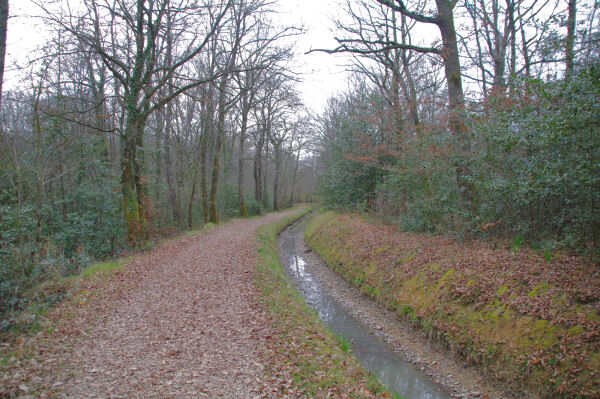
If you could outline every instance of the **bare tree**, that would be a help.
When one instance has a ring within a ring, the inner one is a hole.
[[[300,105],[300,101],[296,92],[290,87],[283,82],[281,78],[276,78],[270,87],[271,91],[271,95],[267,95],[264,99],[263,115],[263,119],[267,119],[265,125],[269,127],[267,134],[268,139],[273,147],[274,163],[273,194],[273,210],[280,210],[280,192],[279,188],[282,165],[283,149],[284,144],[290,137],[295,127],[297,117],[296,113]]]
[[[411,30],[416,23],[390,8],[376,2],[358,1],[355,8],[353,2],[347,1],[347,11],[350,21],[346,20],[336,22],[338,29],[344,36],[338,39],[353,44],[353,49],[362,51],[352,52],[354,56],[352,70],[365,75],[379,89],[391,107],[389,129],[394,136],[399,137],[408,127],[413,130],[420,125],[420,119],[418,114],[417,87],[413,65],[424,62],[424,53],[414,57],[415,52],[410,51],[401,47],[389,47],[379,51],[382,43],[398,43],[403,46],[412,45],[412,39]],[[408,108],[406,113],[403,108]]]
[[[241,216],[248,216],[243,191],[245,146],[247,138],[251,112],[263,99],[260,88],[269,74],[286,74],[285,62],[291,58],[291,48],[287,46],[280,46],[276,44],[282,38],[297,34],[297,30],[292,28],[286,28],[274,33],[272,28],[263,22],[257,22],[252,46],[242,53],[240,57],[240,62],[245,71],[236,74],[234,78],[240,93],[240,100],[238,104],[238,111],[240,115],[238,143],[238,174],[237,179],[238,203]]]
[[[186,72],[186,65],[199,54],[224,23],[231,5],[230,1],[198,5],[194,2],[183,0],[176,2],[169,0],[136,0],[135,4],[105,0],[84,0],[82,6],[84,11],[78,14],[73,13],[65,20],[56,16],[50,9],[38,1],[38,5],[47,12],[49,20],[60,25],[97,54],[119,84],[120,92],[116,93],[124,110],[124,130],[120,133],[123,142],[121,157],[123,207],[130,241],[135,242],[147,239],[149,206],[139,151],[143,146],[144,129],[149,115],[179,95],[194,87],[213,81],[219,76],[190,77]],[[179,47],[180,51],[169,64],[160,60],[166,55],[166,42],[168,37],[177,38],[177,43],[172,43],[170,47]],[[174,82],[178,85],[160,98],[161,89]],[[168,15],[178,22],[171,25]],[[195,26],[195,30],[190,33],[190,26]]]
[[[456,164],[456,173],[457,183],[460,189],[461,197],[467,196],[470,191],[467,184],[469,171],[465,156],[469,151],[469,142],[465,125],[463,120],[464,106],[464,98],[461,68],[458,47],[458,39],[455,27],[454,16],[455,0],[435,0],[436,10],[435,15],[428,15],[422,12],[408,9],[403,0],[375,0],[379,3],[418,23],[436,26],[441,36],[442,42],[441,46],[422,46],[399,42],[388,38],[372,40],[358,37],[350,39],[336,38],[340,46],[331,50],[317,50],[330,53],[347,52],[359,54],[371,54],[377,52],[383,52],[393,49],[401,49],[414,52],[438,55],[443,61],[447,90],[449,113],[448,123],[450,131],[454,137],[454,144],[459,155]],[[369,44],[369,48],[364,48],[365,44]],[[361,31],[362,26],[358,26]]]
[[[506,73],[507,55],[514,57],[512,51],[508,54],[510,44],[515,44],[515,0],[505,0],[504,6],[497,0],[467,0],[464,5],[473,23],[472,27],[477,48],[477,53],[475,63],[481,70],[484,95],[487,91],[487,76],[491,75],[493,92],[504,93],[506,86]],[[484,54],[489,56],[492,62],[492,72],[486,68]],[[514,68],[514,59],[510,66]]]

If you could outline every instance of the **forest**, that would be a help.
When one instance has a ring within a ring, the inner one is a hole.
[[[94,262],[153,247],[158,240],[235,218],[246,218],[288,208],[299,202],[319,202],[325,208],[370,215],[402,232],[448,237],[463,242],[485,242],[518,250],[525,245],[551,262],[558,253],[577,257],[597,282],[600,231],[600,3],[595,0],[344,0],[331,23],[336,45],[299,54],[298,45],[307,28],[288,24],[278,14],[278,0],[30,0],[47,32],[42,45],[21,65],[9,67],[20,77],[0,87],[0,326],[7,330],[33,301],[60,302],[63,292],[44,293],[37,288],[57,277],[75,275]],[[319,53],[343,56],[348,76],[347,88],[332,95],[321,110],[310,108],[300,87],[304,77],[298,70],[298,57]],[[0,50],[3,72],[7,26],[12,22],[7,0],[0,0]],[[599,308],[597,288],[580,300]]]
[[[318,187],[323,202],[337,206],[373,211],[395,220],[403,230],[480,237],[504,236],[545,248],[560,245],[597,255],[599,232],[599,157],[598,118],[599,80],[597,3],[467,1],[458,3],[438,1],[436,16],[431,16],[425,3],[406,11],[402,2],[383,1],[373,2],[361,1],[350,4],[345,22],[339,22],[338,52],[352,52],[354,76],[349,90],[331,99],[319,120],[320,161],[326,166]],[[418,40],[418,29],[426,23],[440,30],[442,43],[425,48]]]
[[[71,10],[41,1],[35,3],[42,12],[44,23],[51,27],[51,37],[24,71],[20,87],[4,91],[2,98],[2,118],[0,212],[1,235],[0,254],[0,311],[4,314],[24,308],[27,290],[53,276],[77,273],[93,259],[101,259],[147,244],[148,239],[236,216],[249,216],[279,209],[299,200],[310,200],[315,179],[313,158],[305,156],[313,126],[293,83],[298,79],[291,67],[293,37],[301,33],[299,28],[273,23],[271,3],[264,1],[136,1],[121,2],[85,0]]]

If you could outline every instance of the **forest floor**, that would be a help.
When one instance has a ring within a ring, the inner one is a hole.
[[[73,297],[50,311],[46,323],[38,331],[23,335],[2,348],[3,361],[0,365],[0,396],[133,397],[271,397],[279,382],[271,378],[265,383],[264,352],[269,352],[272,330],[253,279],[257,262],[255,232],[258,227],[281,219],[298,211],[292,210],[258,218],[233,221],[213,228],[209,231],[164,243],[154,250],[135,256],[128,266],[108,277],[85,279]]]

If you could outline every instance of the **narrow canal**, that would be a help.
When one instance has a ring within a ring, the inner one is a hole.
[[[389,344],[378,338],[370,327],[363,324],[355,318],[329,293],[327,288],[313,269],[318,266],[309,263],[303,253],[298,250],[298,242],[302,239],[306,225],[306,217],[282,232],[278,239],[278,246],[281,259],[287,274],[310,306],[315,309],[323,322],[337,334],[349,341],[353,352],[366,369],[376,374],[387,388],[398,393],[402,397],[413,399],[449,399],[449,394],[440,389],[430,378],[417,369],[411,364],[401,359]]]

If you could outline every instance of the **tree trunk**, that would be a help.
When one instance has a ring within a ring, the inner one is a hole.
[[[256,144],[253,169],[255,185],[255,199],[258,203],[262,203],[262,178],[263,174],[262,169],[262,151],[264,143],[264,130],[261,130],[259,134],[259,138]]]
[[[0,108],[1,110],[2,96],[2,90],[3,78],[5,62],[6,46],[7,32],[7,24],[9,12],[9,5],[8,0],[0,0]]]
[[[207,173],[207,164],[208,142],[208,138],[205,138],[202,143],[200,155],[200,175],[201,195],[201,199],[203,215],[203,219],[204,223],[208,223],[210,218],[209,215],[208,190]]]
[[[280,165],[280,161],[281,143],[277,143],[274,147],[275,166],[273,186],[273,211],[280,211],[278,193],[279,189],[278,185],[279,183]]]
[[[208,198],[207,166],[210,140],[212,139],[213,131],[213,111],[214,109],[212,104],[213,96],[213,87],[212,84],[209,88],[207,95],[207,103],[205,107],[203,126],[204,126],[200,143],[200,175],[201,197],[203,217],[204,223],[208,223],[210,218]]]
[[[406,79],[408,86],[405,90],[405,96],[408,103],[410,115],[414,129],[419,129],[420,123],[418,112],[418,104],[415,84],[414,79],[410,71],[409,61],[406,55],[404,50],[402,50],[402,59],[403,69]],[[403,44],[405,41],[403,37]]]
[[[524,64],[524,68],[526,77],[531,77],[531,58],[529,52],[522,15],[521,14],[521,9],[520,4],[521,3],[517,2],[517,9],[518,19],[520,22],[520,29],[522,45],[522,49]]]
[[[172,168],[171,151],[171,132],[173,128],[172,119],[173,119],[172,104],[170,101],[166,106],[165,132],[163,140],[164,144],[163,154],[165,166],[165,170],[170,204],[174,220],[177,225],[181,225],[181,213],[177,197],[177,193],[175,188]]]
[[[444,60],[444,66],[445,76],[448,87],[448,94],[450,113],[450,127],[453,133],[459,141],[462,149],[466,147],[464,128],[461,118],[461,114],[464,108],[464,98],[462,86],[462,81],[456,31],[453,16],[453,6],[449,0],[436,0],[440,21],[438,25],[441,33],[443,45],[442,56]]]
[[[174,183],[173,178],[171,155],[171,139],[173,128],[173,105],[171,100],[166,104],[164,146],[164,154],[165,169],[169,196],[169,200],[174,220],[177,225],[181,225],[181,211],[179,205],[177,193]],[[166,60],[167,68],[171,68],[172,64],[172,53],[173,41],[171,29],[171,16],[167,14]],[[172,96],[174,91],[173,88],[172,79],[170,79],[167,88],[168,95]]]
[[[242,99],[242,117],[240,130],[239,143],[238,170],[237,189],[238,187],[238,203],[240,215],[242,217],[247,217],[248,215],[243,192],[244,166],[244,160],[245,142],[247,129],[249,108],[248,99],[245,93]]]
[[[463,120],[464,104],[464,96],[462,86],[462,81],[456,31],[453,16],[453,10],[454,2],[447,0],[436,0],[438,11],[439,22],[438,24],[442,38],[443,45],[442,50],[442,56],[444,60],[444,68],[448,89],[449,111],[449,126],[454,140],[458,155],[458,159],[456,163],[456,179],[461,201],[465,206],[470,201],[472,190],[468,182],[468,177],[470,170],[468,159],[469,155],[469,144],[466,132],[466,127]]]
[[[134,109],[129,109],[127,113],[126,128],[125,132],[121,158],[121,169],[122,173],[121,180],[122,197],[124,214],[128,229],[128,238],[131,244],[138,245],[148,238],[148,228],[147,223],[148,209],[147,198],[145,198],[144,182],[141,175],[141,166],[138,158],[137,149],[142,145],[142,135],[145,124],[145,119]]]
[[[213,223],[218,223],[219,219],[216,201],[216,197],[217,193],[220,168],[220,156],[223,139],[225,134],[226,96],[227,75],[224,75],[221,79],[219,86],[218,116],[215,142],[213,150],[213,162],[211,174],[211,182],[209,202],[210,212],[209,217],[209,221]]]
[[[515,0],[507,0],[508,14],[510,27],[510,49],[511,53],[510,58],[510,66],[509,85],[509,89],[513,90],[512,89],[514,80],[516,73],[517,54],[516,51],[516,31],[515,8]]]
[[[265,155],[263,168],[263,175],[262,180],[263,186],[262,188],[263,206],[266,211],[268,208],[268,203],[267,176],[268,168],[269,140],[268,136],[270,132],[266,131],[265,134],[267,136],[265,139]]]
[[[498,1],[493,2],[492,12],[493,18],[491,28],[493,31],[494,46],[492,55],[494,66],[494,81],[493,79],[494,91],[497,93],[504,93],[506,86],[505,74],[506,68],[506,51],[508,42],[506,41],[507,35],[506,37],[507,32],[501,33],[499,29],[499,12]]]
[[[297,178],[297,174],[299,166],[299,158],[301,149],[299,145],[295,159],[294,171],[293,174],[291,192],[290,205],[293,206],[295,201],[295,193]]]
[[[200,155],[200,151],[198,148],[198,155],[195,162],[194,167],[194,174],[192,184],[192,189],[190,195],[188,206],[187,223],[190,230],[193,226],[193,207],[195,194],[197,187],[198,173],[199,175],[201,157]]]
[[[574,68],[574,47],[576,24],[576,0],[569,0],[568,5],[567,33],[565,51],[566,66],[565,73],[565,80],[569,80],[573,74]]]
[[[126,138],[123,144],[123,148],[121,156],[121,170],[122,168],[121,185],[124,215],[127,225],[129,242],[135,245],[138,242],[139,238],[144,236],[144,224],[141,217],[136,189],[133,164],[133,160],[135,157],[135,148],[136,146],[134,138]]]

